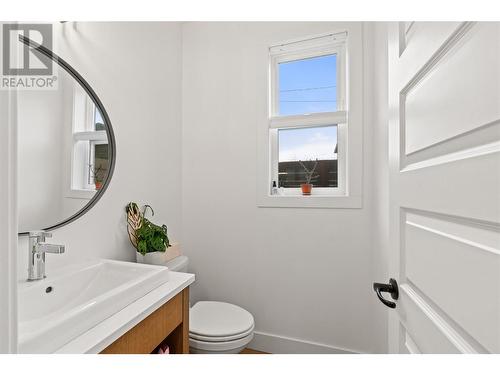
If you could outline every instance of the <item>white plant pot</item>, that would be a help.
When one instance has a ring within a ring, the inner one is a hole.
[[[144,255],[136,251],[136,263],[142,263],[156,265],[161,265],[166,266],[166,263],[177,256],[181,255],[180,250],[180,243],[172,243],[170,247],[167,248],[165,252],[155,252],[147,253]]]

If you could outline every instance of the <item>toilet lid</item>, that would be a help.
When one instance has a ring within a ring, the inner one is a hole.
[[[224,302],[208,301],[199,301],[190,310],[189,332],[192,336],[212,338],[219,337],[236,336],[244,333],[246,334],[253,329],[254,323],[253,317],[249,312],[238,306]]]
[[[191,332],[189,332],[189,338],[192,339],[207,342],[227,342],[237,340],[253,334],[254,326],[253,324],[252,327],[248,330],[239,334],[227,336],[210,336],[198,335]]]

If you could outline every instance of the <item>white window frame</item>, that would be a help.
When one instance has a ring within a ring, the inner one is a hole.
[[[353,25],[345,30],[277,44],[269,48],[269,73],[268,102],[269,114],[267,123],[259,127],[258,166],[258,207],[306,207],[329,208],[360,208],[362,204],[362,146],[362,68],[361,25]],[[313,195],[303,196],[299,188],[280,189],[280,194],[271,194],[273,180],[278,182],[278,129],[306,128],[337,124],[338,162],[338,188],[313,188]],[[285,116],[279,116],[279,88],[278,63],[322,56],[337,54],[337,111],[330,112]]]
[[[313,195],[336,196],[341,196],[345,194],[345,139],[347,119],[347,113],[345,103],[346,76],[345,71],[345,48],[346,34],[342,34],[317,38],[285,46],[280,46],[270,49],[270,88],[271,94],[269,126],[270,130],[271,154],[271,180],[279,182],[278,163],[279,151],[278,133],[279,129],[307,128],[333,125],[337,126],[338,170],[338,188],[313,188]],[[279,116],[279,64],[292,61],[297,61],[305,59],[330,55],[336,55],[337,72],[336,83],[337,110],[333,112],[325,112],[297,115]],[[284,195],[301,196],[301,188],[286,188],[281,190]],[[298,48],[296,44],[301,44],[302,48]]]
[[[107,136],[106,131],[93,131],[96,107],[88,95],[80,87],[74,87],[73,92],[72,125],[70,154],[71,160],[69,175],[67,180],[66,193],[66,198],[72,198],[90,200],[96,193],[95,185],[93,183],[93,178],[90,178],[90,172],[89,163],[92,153],[92,144],[102,144],[107,143]],[[88,142],[83,149],[76,146],[82,141]],[[75,181],[77,179],[82,182],[77,185]]]

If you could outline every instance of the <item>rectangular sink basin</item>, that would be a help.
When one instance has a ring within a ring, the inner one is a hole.
[[[19,314],[18,349],[20,353],[51,353],[164,283],[168,282],[169,272],[167,267],[108,260],[95,260],[54,271],[41,281],[22,282],[19,286]]]

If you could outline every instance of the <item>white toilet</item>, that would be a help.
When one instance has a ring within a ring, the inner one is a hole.
[[[200,301],[190,308],[189,336],[190,344],[190,352],[200,354],[229,354],[241,352],[253,338],[254,324],[254,318],[249,312],[238,306],[224,302],[210,301]],[[189,259],[185,256],[180,256],[167,262],[167,266],[170,270],[180,272],[187,272]]]

